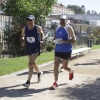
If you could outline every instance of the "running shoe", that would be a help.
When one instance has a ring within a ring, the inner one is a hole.
[[[72,80],[74,77],[74,71],[72,70],[69,74],[69,80]]]
[[[41,77],[43,74],[43,72],[41,72],[37,74],[38,77],[37,82],[39,83],[41,81]]]
[[[55,81],[51,87],[51,89],[55,89],[59,86],[58,85]]]
[[[64,70],[64,68],[62,66],[60,70],[62,73]]]
[[[26,80],[28,81],[24,84],[22,85],[25,86],[27,88],[29,88],[30,84],[30,81]]]

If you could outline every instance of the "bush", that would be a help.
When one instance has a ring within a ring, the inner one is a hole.
[[[55,48],[51,45],[47,45],[46,50],[47,51],[49,52],[53,50]]]
[[[16,18],[12,18],[12,22],[9,22],[9,23],[5,25],[4,33],[4,37],[6,37],[2,40],[6,41],[7,44],[6,44],[8,48],[6,48],[7,53],[12,54],[19,54],[23,55],[25,52],[25,48],[22,47],[20,41],[21,30],[25,23],[22,18],[22,21],[20,21],[21,19],[20,20]],[[11,26],[13,27],[10,27]]]
[[[93,43],[97,45],[98,44],[100,44],[100,29],[97,29],[93,30],[93,33],[88,35],[87,38],[89,39],[93,39]]]

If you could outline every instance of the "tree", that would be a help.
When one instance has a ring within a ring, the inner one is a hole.
[[[81,11],[84,15],[85,13],[85,6],[83,4],[81,7]]]
[[[51,11],[51,9],[54,4],[57,0],[8,0],[8,1],[2,4],[2,9],[4,9],[5,14],[10,15],[15,17],[19,17],[26,18],[26,16],[30,14],[34,14],[38,20],[38,16],[39,18],[41,14],[42,15],[47,16]]]
[[[75,12],[75,14],[85,14],[85,6],[83,4],[81,7],[76,5],[67,5],[67,7]]]
[[[71,5],[67,5],[67,8],[71,9]]]
[[[87,36],[88,39],[93,39],[94,44],[100,44],[100,29],[98,27],[96,30],[96,27],[93,31],[93,33],[88,35]]]
[[[47,16],[51,11],[52,9],[52,7],[57,0],[9,0],[6,2],[1,4],[1,6],[2,10],[6,13],[5,14],[9,16],[9,20],[10,18],[11,20],[9,23],[9,25],[6,26],[4,31],[5,35],[5,37],[7,37],[6,41],[7,41],[8,48],[11,53],[16,51],[18,54],[20,51],[21,55],[24,49],[21,47],[20,40],[20,36],[22,27],[24,26],[26,17],[30,14],[33,14],[35,16],[36,20],[36,21],[39,25],[41,21],[41,17]],[[10,27],[10,24],[13,26],[14,27]],[[14,48],[13,50],[12,48],[13,44],[14,45],[13,49]]]
[[[94,10],[93,11],[92,9],[91,14],[94,14]]]
[[[91,14],[97,14],[97,12],[93,10],[92,9]]]
[[[94,14],[97,14],[96,10],[95,12],[94,10]]]
[[[91,14],[91,11],[89,10],[85,13],[90,14]]]
[[[90,14],[97,14],[97,12],[93,10],[91,11],[89,10],[85,13]]]

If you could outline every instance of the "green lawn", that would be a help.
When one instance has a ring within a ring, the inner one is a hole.
[[[100,49],[100,45],[94,45],[93,47],[92,45],[92,50],[96,49]]]
[[[0,77],[2,75],[9,74],[13,72],[14,72],[25,69],[27,68],[28,58],[27,56],[24,56],[22,57],[11,58],[7,59],[9,58],[6,59],[0,58]],[[37,61],[38,65],[42,64],[46,62],[52,61],[54,58],[54,52],[52,51],[53,52],[40,53],[42,54],[38,57]],[[92,48],[92,50],[96,49],[100,49],[100,45],[94,45]]]
[[[9,74],[13,72],[14,72],[28,68],[27,67],[28,61],[28,57],[26,56],[21,57],[11,58],[7,59],[9,58],[6,59],[0,58],[0,77],[2,75]],[[38,57],[37,61],[38,65],[42,64],[46,62],[52,61],[54,57],[54,52],[52,51],[53,52],[40,53],[42,54]]]

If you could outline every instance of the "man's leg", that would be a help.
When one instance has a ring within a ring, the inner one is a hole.
[[[38,53],[34,53],[36,54],[33,54],[29,56],[29,60],[28,67],[29,67],[28,78],[27,82],[24,84],[22,85],[24,86],[28,88],[29,88],[30,84],[30,81],[33,74],[33,67],[35,64],[36,66],[35,61],[38,55]]]
[[[64,59],[62,60],[63,68],[68,71],[69,71],[69,80],[72,80],[74,76],[73,77],[74,71],[70,68],[68,66],[69,59],[65,60]]]
[[[63,59],[62,62],[63,68],[68,71],[70,72],[71,70],[68,66],[68,62],[69,60],[68,59],[66,60]]]
[[[30,81],[33,74],[33,68],[35,67],[36,69],[35,65],[36,67],[36,61],[35,61],[38,56],[38,53],[34,53],[36,54],[32,54],[30,57],[28,67],[29,65],[29,69],[28,80]],[[39,73],[38,69],[37,67],[37,70]]]
[[[40,72],[36,63],[36,61],[34,66],[33,66],[36,72],[39,73],[40,73]],[[30,61],[30,56],[28,56],[28,57]]]
[[[54,60],[54,75],[55,81],[58,81],[58,70],[61,58],[59,57],[55,57]]]
[[[64,70],[63,65],[60,69],[61,72],[65,71]],[[71,54],[68,60],[69,61],[71,57]],[[67,56],[67,55],[66,54],[66,56]]]
[[[43,74],[42,70],[41,72],[40,72],[38,67],[36,63],[36,60],[33,66],[33,67],[37,73],[38,78],[37,79],[38,84],[41,80],[41,77]],[[30,59],[30,56],[27,57]],[[38,54],[39,54],[39,53],[38,52]]]
[[[58,70],[61,58],[59,57],[55,57],[54,60],[54,77],[55,81],[51,87],[51,89],[56,89],[54,88],[58,87],[58,73],[59,75]]]

